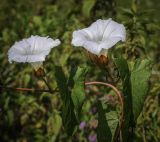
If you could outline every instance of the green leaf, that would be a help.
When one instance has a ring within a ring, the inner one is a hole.
[[[92,9],[94,6],[96,2],[96,0],[86,0],[82,2],[84,3],[83,4],[82,11],[84,15],[84,16],[89,17]]]
[[[130,9],[124,8],[120,8],[120,9],[123,13],[125,15],[128,17],[132,18],[134,16],[134,12]]]
[[[129,128],[133,123],[132,119],[133,119],[132,101],[131,85],[130,82],[130,73],[128,65],[126,60],[122,58],[118,58],[114,60],[117,67],[119,71],[121,79],[122,79],[123,87],[122,94],[123,92],[124,100],[124,122],[122,130],[122,135],[124,142],[128,141],[128,139],[130,136],[129,132]]]
[[[62,124],[62,120],[59,114],[58,113],[54,113],[52,117],[51,115],[50,118],[48,120],[47,124],[48,132],[52,133],[56,135],[58,135],[59,132],[61,128]]]
[[[106,117],[108,124],[109,127],[111,131],[112,137],[112,141],[113,141],[117,128],[119,120],[118,115],[116,111],[108,111],[110,112],[106,113]]]
[[[68,95],[69,91],[67,87],[67,79],[61,67],[60,66],[56,66],[55,69],[55,75],[57,83],[57,85],[58,85],[62,100],[65,101],[66,95]]]
[[[135,120],[137,119],[139,115],[142,110],[144,102],[145,99],[149,88],[148,84],[149,78],[151,74],[151,61],[147,60],[148,59],[143,60],[139,60],[141,59],[137,60],[135,64],[131,73],[131,83],[132,91],[133,107],[134,118]]]
[[[14,114],[12,110],[8,110],[7,112],[8,124],[10,126],[12,126],[14,121]]]
[[[116,65],[119,71],[121,78],[124,80],[127,75],[129,75],[129,70],[128,65],[126,60],[122,58],[118,58],[114,59]]]
[[[77,67],[72,67],[70,71],[70,75],[68,80],[67,83],[69,87],[70,91],[73,87],[74,85],[74,77],[77,71]]]
[[[78,124],[75,113],[74,112],[74,107],[73,102],[71,98],[71,93],[68,87],[67,82],[67,78],[66,78],[64,73],[61,67],[57,66],[55,68],[55,75],[58,87],[60,91],[61,97],[63,102],[62,111],[62,121],[65,128],[68,134],[68,135],[72,136],[75,131],[77,123]]]
[[[151,62],[148,60],[147,59],[143,60],[137,60],[132,70],[130,74],[130,72],[128,68],[127,61],[124,59],[116,59],[115,62],[118,68],[121,77],[123,82],[123,87],[124,103],[124,121],[122,133],[123,139],[125,141],[131,141],[128,139],[132,138],[132,133],[129,132],[129,127],[133,128],[135,124],[134,124],[139,115],[142,110],[143,105],[145,97],[146,97],[148,89],[148,82],[151,72],[150,66]]]
[[[42,20],[40,16],[34,16],[33,19],[33,21],[35,25],[39,25],[39,27],[42,23]]]
[[[72,98],[73,102],[76,112],[78,118],[79,118],[83,103],[84,103],[85,97],[85,78],[88,71],[89,70],[85,67],[86,68],[80,68],[80,66],[77,70],[75,75],[73,79],[74,83],[74,85],[72,91]]]
[[[29,83],[31,79],[31,76],[29,74],[25,74],[24,77],[23,81],[24,79],[24,86],[27,86]]]
[[[102,104],[99,100],[97,104],[98,108],[98,123],[97,132],[97,136],[98,142],[111,142],[112,140],[112,134],[107,121],[106,118],[105,112],[103,108]]]

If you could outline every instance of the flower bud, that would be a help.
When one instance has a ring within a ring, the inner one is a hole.
[[[100,55],[100,56],[90,53],[92,52],[87,51],[87,54],[89,58],[91,61],[92,62],[94,63],[101,68],[105,68],[107,65],[109,61],[109,57],[106,55]]]
[[[36,70],[33,70],[36,72],[34,72],[36,77],[44,77],[45,75],[44,69],[41,67]]]

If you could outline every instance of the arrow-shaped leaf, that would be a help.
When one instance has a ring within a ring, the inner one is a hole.
[[[73,102],[71,98],[71,93],[69,89],[68,90],[67,80],[63,71],[61,67],[57,66],[55,68],[55,75],[58,87],[60,91],[61,97],[63,102],[62,113],[62,118],[63,124],[68,134],[68,135],[72,135],[74,132],[77,124],[78,124],[75,113],[74,112],[74,107]]]
[[[151,75],[151,69],[150,64],[151,66],[151,61],[147,60],[148,59],[143,60],[139,60],[141,59],[137,60],[131,73],[131,81],[132,93],[133,107],[134,119],[136,120],[138,117],[140,113],[141,112],[143,107],[144,101],[146,97],[149,87],[148,83],[150,75]]]
[[[72,91],[72,98],[76,113],[78,118],[80,117],[80,114],[82,107],[83,104],[85,99],[85,78],[88,70],[85,66],[85,68],[80,68],[80,66],[77,70],[75,75],[73,79],[74,83],[74,85]]]

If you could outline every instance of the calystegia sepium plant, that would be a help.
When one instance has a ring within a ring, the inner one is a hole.
[[[68,77],[63,67],[59,65],[55,65],[54,70],[47,71],[44,64],[46,56],[51,52],[52,48],[60,48],[59,45],[64,43],[57,39],[53,39],[49,37],[42,37],[37,35],[22,39],[21,41],[15,42],[8,52],[8,59],[10,63],[14,62],[21,63],[29,63],[33,69],[35,77],[45,83],[46,87],[45,89],[37,88],[33,86],[29,88],[21,87],[14,88],[7,86],[1,86],[2,89],[10,89],[16,91],[22,91],[39,92],[41,93],[46,92],[54,95],[58,95],[63,103],[59,109],[62,122],[62,129],[70,136],[74,137],[75,133],[80,129],[84,129],[86,127],[86,123],[82,116],[82,112],[84,111],[84,106],[87,99],[92,97],[92,93],[97,94],[93,104],[95,104],[93,112],[97,111],[97,117],[96,115],[97,122],[95,128],[96,132],[93,136],[89,137],[89,141],[108,142],[129,142],[133,141],[134,131],[139,116],[142,110],[143,104],[149,88],[148,83],[151,71],[151,62],[146,58],[139,58],[134,61],[136,62],[128,61],[124,55],[116,56],[117,45],[124,46],[127,39],[127,31],[124,25],[120,24],[109,18],[108,20],[100,19],[94,22],[87,28],[75,30],[72,35],[71,46],[76,47],[72,49],[75,50],[80,47],[90,63],[84,66],[72,67]],[[106,81],[94,80],[88,80],[86,75],[90,75],[91,69],[103,71],[102,72],[106,78]],[[47,72],[53,72],[56,80],[49,81],[48,79]],[[56,81],[57,87],[53,88],[51,84]],[[94,91],[98,89],[98,93]],[[128,48],[125,45],[124,48]]]

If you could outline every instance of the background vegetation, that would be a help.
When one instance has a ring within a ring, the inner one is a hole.
[[[44,83],[36,78],[32,69],[29,64],[16,64],[18,63],[9,64],[7,57],[8,50],[14,43],[14,42],[31,35],[49,36],[52,38],[60,38],[63,44],[59,47],[55,48],[48,57],[44,65],[47,71],[51,85],[54,89],[56,86],[55,78],[53,72],[55,65],[62,65],[65,72],[68,75],[72,66],[89,64],[91,67],[96,69],[90,70],[87,77],[87,81],[92,80],[107,81],[101,70],[89,61],[80,48],[73,48],[71,45],[72,31],[85,27],[89,25],[96,20],[102,18],[106,19],[111,17],[118,22],[123,23],[127,30],[127,42],[123,44],[118,44],[115,49],[115,56],[123,55],[128,61],[132,65],[136,58],[141,57],[141,58],[146,57],[153,61],[153,68],[150,80],[150,90],[148,93],[143,110],[138,120],[135,133],[135,141],[154,142],[160,142],[160,56],[160,20],[159,9],[160,7],[159,0],[154,0],[150,1],[146,0],[135,0],[131,1],[127,0],[33,0],[1,0],[0,9],[0,85],[15,87],[42,88],[46,87]],[[51,94],[47,93],[21,92],[1,89],[0,90],[0,142],[11,142],[66,142],[95,141],[97,122],[96,108],[94,104],[97,95],[88,96],[83,108],[83,113],[82,120],[85,127],[80,127],[73,137],[68,136],[63,128],[60,113],[62,103],[58,93]],[[98,88],[92,88],[94,91]],[[107,90],[107,93],[112,93]]]

